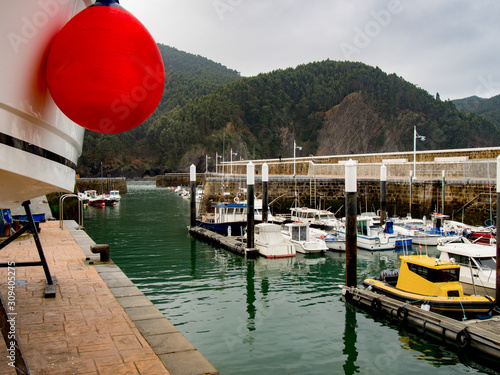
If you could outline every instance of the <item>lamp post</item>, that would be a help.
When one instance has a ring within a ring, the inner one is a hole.
[[[230,163],[231,162],[230,172],[231,176],[233,174],[232,171],[232,158],[234,154],[236,157],[237,153],[233,152],[231,147],[230,151],[231,155]]]
[[[212,158],[207,155],[209,154],[206,154],[206,169],[205,173],[209,172],[208,171],[208,160]]]
[[[296,145],[296,143],[294,139],[294,172],[293,176],[295,179],[296,173],[295,161],[296,157],[296,149],[300,150],[298,151],[302,150],[302,147]]]
[[[216,175],[218,172],[218,159],[221,158],[223,157],[220,155],[218,155],[217,151],[216,153]]]
[[[418,134],[416,128],[416,124],[414,127],[414,151],[413,170],[413,177],[416,178],[416,142],[418,137],[421,141],[425,141],[426,137]]]

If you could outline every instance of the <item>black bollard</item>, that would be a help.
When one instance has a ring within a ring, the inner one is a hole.
[[[357,188],[356,163],[350,159],[345,166],[345,186],[346,224],[346,285],[349,287],[357,287]]]
[[[196,225],[196,169],[195,165],[192,164],[190,167],[190,186],[191,200],[190,204],[191,222],[191,227],[195,227]]]
[[[264,163],[262,167],[262,222],[267,224],[268,220],[268,167],[267,163]]]

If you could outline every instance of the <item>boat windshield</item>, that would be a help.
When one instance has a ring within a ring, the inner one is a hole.
[[[429,268],[419,265],[408,263],[409,270],[415,273],[429,281],[434,283],[443,282],[450,282],[459,280],[459,268],[443,269],[435,269]]]
[[[491,257],[486,257],[482,258],[474,258],[475,262],[482,268],[480,269],[485,269],[496,270],[496,262],[495,258]]]
[[[325,220],[334,220],[335,218],[336,217],[332,214],[330,213],[328,214],[320,214],[319,217],[320,219]]]

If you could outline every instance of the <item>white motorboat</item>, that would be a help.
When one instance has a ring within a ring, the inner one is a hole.
[[[269,223],[261,223],[254,226],[254,244],[261,256],[268,258],[275,258],[294,257],[296,254],[295,245],[282,234],[280,225]]]
[[[315,227],[326,230],[331,230],[337,228],[342,225],[341,221],[337,219],[333,213],[327,210],[316,209],[304,207],[295,207],[291,209],[291,220],[294,221],[306,223],[309,223],[311,227]]]
[[[436,248],[441,252],[440,259],[447,261],[453,260],[461,266],[459,280],[462,284],[465,292],[471,294],[481,294],[495,297],[496,293],[496,246],[472,243],[466,238],[462,238],[440,245]]]
[[[324,239],[325,243],[329,250],[336,251],[346,251],[345,238],[328,232],[323,230],[314,228],[310,228],[311,235],[317,238]]]
[[[42,1],[0,1],[0,14],[2,15],[0,48],[2,52],[1,66],[0,105],[0,184],[0,205],[4,208],[8,208],[21,202],[56,191],[67,192],[74,192],[76,162],[82,151],[84,129],[71,121],[57,108],[48,90],[45,75],[45,62],[50,44],[56,34],[72,16],[92,3],[85,0],[56,1],[54,6]]]
[[[379,250],[393,250],[399,247],[404,248],[411,248],[412,241],[411,238],[398,235],[389,231],[377,229],[371,227],[372,218],[368,216],[357,217],[357,248],[374,251]],[[335,231],[343,237],[345,237],[346,233],[345,228]]]
[[[364,212],[358,217],[363,218],[365,218],[366,217],[370,219],[370,226],[380,226],[381,222],[381,218],[380,217],[377,213],[373,212]]]
[[[441,237],[441,235],[424,232],[418,228],[422,228],[416,223],[407,222],[404,226],[393,224],[393,232],[402,236],[410,237],[412,239],[412,243],[422,245],[437,246],[438,242]]]
[[[283,224],[282,234],[294,244],[297,253],[317,253],[326,252],[328,249],[324,240],[320,238],[317,238],[311,235],[309,225],[308,223],[295,222],[291,223]]]

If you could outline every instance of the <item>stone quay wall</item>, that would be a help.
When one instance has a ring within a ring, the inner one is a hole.
[[[256,197],[260,197],[262,189],[261,178],[262,164],[267,163],[269,167],[269,199],[273,213],[287,213],[297,198],[300,206],[328,208],[339,217],[345,216],[345,182],[344,178],[345,162],[350,159],[357,161],[358,212],[380,210],[380,167],[385,164],[387,171],[387,212],[389,216],[405,216],[409,212],[414,217],[430,216],[432,212],[441,212],[456,220],[476,225],[483,225],[487,219],[496,219],[496,179],[497,158],[500,154],[500,147],[494,148],[417,152],[417,162],[413,164],[413,153],[401,153],[315,157],[277,160],[254,160],[256,173],[255,184]],[[248,161],[233,162],[233,174],[228,174],[230,169],[227,162],[219,169],[219,173],[205,173],[197,175],[197,185],[204,185],[204,198],[202,203],[201,212],[211,212],[213,203],[246,199],[246,168]],[[168,174],[157,178],[157,186],[166,186],[189,185],[189,175],[185,174],[185,180],[179,180],[179,176]],[[443,175],[445,180],[443,209],[442,187]]]

